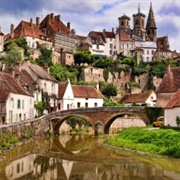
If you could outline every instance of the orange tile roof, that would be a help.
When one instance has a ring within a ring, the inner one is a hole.
[[[91,86],[76,85],[72,85],[73,93],[74,93],[74,97],[85,98],[102,98],[104,97],[100,91],[98,91],[95,87]]]
[[[103,38],[103,33],[102,32],[92,31],[91,31],[88,36],[90,37],[93,44],[99,44],[104,45],[105,41],[104,36]]]
[[[120,40],[125,41],[133,41],[131,37],[129,37],[131,36],[125,33],[120,33],[119,38]]]
[[[13,78],[10,74],[4,72],[0,72],[0,93],[1,91],[0,96],[0,102],[5,102],[8,97],[10,92],[14,93],[15,94],[27,95],[27,96],[29,95],[21,86],[17,81],[17,80]]]
[[[179,88],[180,90],[180,67],[175,67],[177,68],[171,68],[170,71],[172,72],[168,73],[168,71],[164,76],[158,90],[158,93],[167,93],[176,92]]]
[[[106,39],[107,38],[115,38],[115,33],[114,32],[110,32],[104,31],[103,33]]]
[[[180,107],[180,88],[176,93],[169,101],[165,107],[165,110],[167,108]]]
[[[40,36],[45,36],[42,32],[35,24],[28,22],[22,20],[19,24],[14,31],[14,35],[15,36],[11,37],[10,34],[8,34],[5,36],[5,40],[9,40],[11,38],[13,39],[27,36],[35,38],[40,38]]]
[[[59,32],[60,30],[63,34],[67,34],[67,36],[70,32],[70,31],[66,25],[60,20],[58,20],[58,19],[54,17],[52,19],[51,14],[48,14],[45,18],[40,24],[40,29],[46,28],[48,27],[49,29],[49,27],[55,32]]]
[[[153,92],[153,90],[150,90],[143,93],[131,94],[129,94],[125,95],[121,98],[120,103],[145,103],[146,101]]]
[[[68,83],[69,82],[60,82],[58,88],[58,98],[61,99],[62,99],[66,90]]]

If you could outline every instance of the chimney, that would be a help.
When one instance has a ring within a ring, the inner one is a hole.
[[[67,23],[67,27],[70,31],[70,22]]]
[[[49,75],[49,70],[48,63],[45,63],[44,65],[44,69]]]
[[[51,19],[54,20],[54,13],[51,13]]]
[[[36,17],[36,25],[39,29],[40,19],[39,17]]]
[[[114,33],[114,28],[112,28],[112,32]]]
[[[11,38],[15,37],[14,36],[14,26],[15,25],[11,24],[10,29]]]
[[[33,21],[31,17],[30,22],[31,27],[33,25]]]
[[[56,15],[55,18],[56,18],[59,23],[60,21],[60,15]]]
[[[172,73],[171,70],[170,64],[168,62],[167,67],[167,74],[171,74]]]

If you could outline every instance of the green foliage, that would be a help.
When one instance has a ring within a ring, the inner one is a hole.
[[[150,121],[150,125],[151,124],[155,121],[157,117],[161,116],[162,112],[162,108],[158,107],[145,107],[145,110],[146,114]]]
[[[174,130],[170,129],[161,129],[152,131],[142,128],[128,128],[124,130],[117,133],[117,135],[111,138],[111,137],[106,140],[106,143],[109,144],[121,147],[123,147],[137,150],[151,152],[158,154],[164,155],[171,156],[175,158],[180,158],[180,133]]]
[[[94,67],[102,68],[106,68],[113,65],[114,61],[112,58],[100,58],[102,57],[98,58],[98,60],[96,60],[93,64]]]
[[[40,54],[39,58],[36,59],[36,62],[39,66],[44,67],[45,64],[48,64],[49,67],[53,65],[52,60],[52,50],[49,50],[45,48],[40,46],[39,49],[40,47],[41,56]]]
[[[72,83],[76,83],[77,82],[77,78],[78,72],[75,68],[69,67],[66,66],[59,63],[56,64],[50,67],[50,75],[54,76],[57,80],[62,81],[66,81],[68,77],[70,79]]]
[[[180,117],[177,116],[176,118],[176,122],[179,127],[180,124]]]
[[[112,83],[102,83],[101,81],[100,85],[100,89],[103,95],[109,98],[112,96],[116,96],[118,91],[116,86]]]
[[[42,101],[37,102],[34,106],[35,106],[35,107],[38,111],[38,116],[42,116],[44,111],[44,110],[48,110],[50,106],[50,98],[47,92],[44,92],[42,89]]]
[[[121,62],[123,63],[121,64],[126,64],[130,66],[131,67],[135,67],[136,63],[136,60],[130,57],[128,57],[124,58]]]
[[[14,65],[17,60],[21,61],[22,59],[23,49],[19,47],[16,43],[11,43],[9,46],[9,51],[8,51],[6,56],[5,57],[4,61],[7,67],[8,66]]]
[[[137,83],[133,81],[130,81],[126,83],[130,88],[140,88],[140,85]]]
[[[4,43],[4,47],[5,51],[8,51],[11,45],[11,44],[15,43],[16,45],[24,50],[24,55],[29,57],[29,51],[28,53],[29,49],[29,46],[28,46],[26,41],[25,38],[17,38],[19,39],[14,39],[7,41]]]
[[[106,98],[104,98],[104,102],[103,106],[115,106],[122,107],[126,105],[122,104],[121,104],[114,101],[110,99]]]
[[[82,62],[82,64],[87,63],[88,65],[93,63],[94,61],[94,56],[89,52],[91,51],[78,51],[74,53],[74,63],[80,65]]]
[[[72,129],[76,129],[77,124],[80,128],[84,125],[86,127],[91,127],[91,123],[84,118],[79,116],[73,116],[71,117],[66,120],[67,124],[69,124],[70,125]]]
[[[103,76],[106,83],[109,77],[109,71],[105,68],[103,71]]]

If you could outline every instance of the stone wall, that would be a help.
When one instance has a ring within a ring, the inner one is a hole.
[[[7,140],[11,138],[12,136],[15,137],[20,138],[18,139],[24,138],[28,138],[36,136],[40,136],[45,135],[45,133],[51,129],[50,123],[49,120],[48,120],[43,117],[40,118],[29,120],[11,124],[3,125],[0,126],[0,135],[2,135]]]

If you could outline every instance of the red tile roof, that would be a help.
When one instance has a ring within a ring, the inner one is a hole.
[[[62,99],[66,90],[68,83],[69,82],[63,82],[59,83],[59,85],[58,90],[59,88],[58,93],[58,98],[61,99]]]
[[[169,101],[165,107],[166,108],[180,107],[180,88],[176,93]]]
[[[104,34],[105,38],[115,38],[115,33],[113,32],[103,31],[103,36]]]
[[[95,87],[91,86],[76,85],[72,85],[73,93],[74,93],[74,97],[85,98],[102,98],[104,97],[100,91],[98,91]]]
[[[165,74],[161,83],[158,90],[158,93],[169,93],[176,92],[179,88],[180,90],[180,67],[176,67],[178,68],[171,68],[169,73],[168,71],[166,74]]]
[[[5,102],[8,97],[10,92],[15,93],[13,94],[29,95],[13,77],[7,73],[3,72],[0,72],[0,93],[1,91],[0,96],[0,102]]]
[[[14,31],[14,35],[12,38],[10,34],[8,34],[5,36],[5,40],[14,39],[27,36],[35,38],[40,38],[41,36],[45,36],[42,32],[35,24],[28,22],[22,20],[19,24]]]
[[[121,98],[120,103],[145,103],[146,101],[153,92],[153,90],[148,90],[150,91],[147,91],[143,93],[131,94],[125,95]]]
[[[131,36],[125,33],[120,33],[119,39],[123,41],[133,41],[131,37],[129,37]]]
[[[55,17],[54,17],[53,13],[49,14],[45,17],[45,18],[40,24],[40,29],[46,28],[50,28],[55,32],[59,32],[59,31],[63,33],[63,34],[67,34],[67,36],[70,32],[70,30],[59,18],[59,20]],[[53,14],[53,18],[52,16]]]
[[[104,36],[103,38],[103,33],[101,32],[91,31],[88,35],[88,37],[90,37],[93,44],[99,44],[104,45],[105,41]]]

